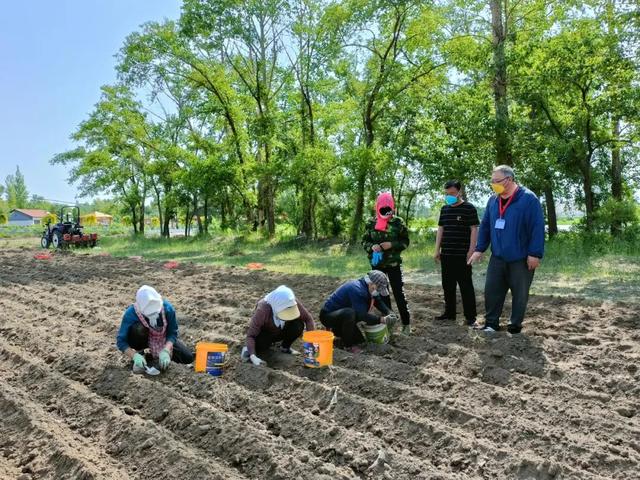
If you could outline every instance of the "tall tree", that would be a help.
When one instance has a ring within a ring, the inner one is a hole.
[[[376,162],[383,158],[376,144],[376,135],[379,122],[391,105],[408,90],[435,73],[437,68],[444,65],[436,57],[435,35],[440,19],[433,8],[423,2],[414,1],[398,2],[383,0],[371,2],[360,0],[351,0],[343,6],[334,6],[337,27],[344,50],[345,60],[352,64],[350,71],[344,71],[348,92],[359,100],[362,132],[357,141],[359,146],[351,157],[350,166],[355,184],[354,214],[350,231],[350,243],[355,244],[359,237],[363,218],[366,182],[372,173],[376,171]]]
[[[495,140],[496,164],[513,165],[509,133],[509,108],[507,90],[507,63],[505,51],[505,44],[507,37],[506,9],[508,0],[490,0],[491,21],[493,56],[493,80],[492,84],[495,108]]]
[[[24,176],[17,165],[15,174],[7,176],[5,181],[6,189],[7,201],[9,208],[24,208],[28,206],[29,195]]]

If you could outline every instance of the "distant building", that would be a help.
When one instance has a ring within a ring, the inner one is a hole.
[[[23,226],[37,225],[41,224],[41,219],[50,213],[44,210],[34,209],[12,209],[9,214],[8,225]]]
[[[95,225],[110,226],[113,220],[113,216],[96,211],[82,216],[81,215],[80,220],[81,224],[90,226],[91,225]]]

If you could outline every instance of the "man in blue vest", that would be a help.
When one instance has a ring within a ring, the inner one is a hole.
[[[496,194],[489,199],[479,230],[476,247],[468,262],[471,265],[481,260],[485,251],[491,245],[491,256],[486,276],[485,291],[485,324],[481,329],[486,333],[493,333],[499,330],[499,321],[507,293],[510,289],[512,296],[512,311],[507,330],[513,334],[520,333],[528,301],[529,293],[535,270],[539,265],[544,253],[545,225],[542,209],[538,198],[534,193],[516,183],[514,170],[510,166],[502,165],[495,168],[492,173],[491,186]]]

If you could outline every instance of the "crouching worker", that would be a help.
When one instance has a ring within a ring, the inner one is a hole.
[[[365,337],[361,328],[364,324],[371,325],[386,324],[391,335],[397,319],[396,315],[392,313],[382,297],[389,296],[387,276],[383,272],[376,270],[372,270],[362,278],[346,282],[330,295],[320,312],[320,320],[323,325],[341,339],[344,347],[353,353],[358,353],[362,350],[356,345],[365,342]],[[383,316],[377,315],[370,312],[374,306]]]
[[[281,342],[280,350],[284,353],[293,354],[299,353],[291,348],[292,343],[301,336],[305,327],[309,331],[315,330],[313,319],[307,309],[296,299],[292,289],[282,285],[268,294],[258,302],[255,309],[247,331],[246,346],[242,348],[241,359],[250,361],[255,365],[267,364],[257,354],[268,350],[275,342]]]
[[[165,370],[172,360],[177,363],[189,364],[193,362],[194,357],[192,352],[178,339],[178,327],[175,310],[170,302],[162,299],[161,295],[152,287],[145,285],[138,290],[135,303],[125,311],[117,336],[117,348],[133,361],[133,373],[144,373],[147,366],[147,361],[152,359],[157,363],[161,370]],[[150,356],[145,355],[145,349],[149,349]]]

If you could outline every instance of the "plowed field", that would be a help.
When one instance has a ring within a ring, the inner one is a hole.
[[[256,300],[280,284],[289,285],[312,312],[317,313],[324,298],[340,283],[336,279],[185,265],[166,271],[160,263],[75,254],[56,254],[52,260],[35,260],[33,250],[6,250],[0,253],[0,479],[345,479],[366,478],[411,479],[531,478],[640,479],[640,320],[636,306],[612,302],[596,303],[574,298],[532,297],[523,335],[514,336],[501,332],[489,339],[454,323],[440,324],[431,319],[441,312],[442,298],[439,288],[409,285],[407,291],[414,318],[414,336],[397,336],[391,345],[368,349],[358,356],[336,349],[333,367],[320,370],[304,369],[300,358],[276,353],[265,356],[267,368],[238,362],[245,330]],[[154,286],[176,306],[182,339],[192,345],[199,340],[229,343],[233,358],[221,379],[195,373],[188,366],[174,364],[160,377],[134,376],[113,343],[122,313],[133,301],[136,289],[144,283]]]

